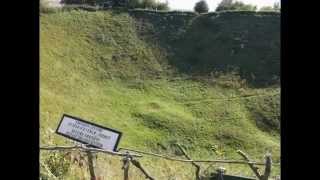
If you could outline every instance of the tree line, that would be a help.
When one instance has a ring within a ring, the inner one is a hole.
[[[257,6],[249,4],[246,4],[240,1],[236,0],[222,0],[218,5],[216,9],[215,10],[216,12],[221,11],[257,11]],[[209,7],[206,1],[207,0],[201,0],[195,4],[194,9],[196,12],[200,13],[204,13],[209,12]],[[274,5],[272,6],[265,6],[260,8],[259,11],[280,11],[280,3],[274,3]]]
[[[63,0],[62,3],[67,4],[79,4],[100,5],[108,2],[112,2],[116,5],[117,3],[122,2],[126,3],[129,8],[140,8],[144,9],[161,10],[170,10],[168,1],[164,2],[160,2],[157,0]],[[215,10],[216,12],[221,11],[258,11],[257,6],[250,4],[246,4],[238,0],[222,0],[218,5]],[[206,1],[207,0],[201,0],[194,4],[194,11],[198,13],[205,13],[209,12],[209,7]],[[259,11],[280,11],[280,3],[274,3],[274,5],[272,6],[265,6],[260,8]]]

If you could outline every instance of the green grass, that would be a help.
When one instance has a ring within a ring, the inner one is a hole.
[[[147,31],[158,35],[154,38],[165,46],[171,54],[170,63],[182,72],[194,75],[206,75],[216,71],[220,71],[227,72],[231,69],[238,69],[241,76],[249,81],[251,86],[261,87],[265,87],[278,82],[280,74],[280,14],[275,12],[266,13],[262,12],[232,11],[230,12],[210,13],[199,16],[173,15],[168,14],[164,15],[159,15],[159,13],[145,13],[137,11],[132,13],[142,25],[146,26]],[[142,23],[138,20],[142,18],[146,20]]]
[[[171,63],[165,47],[160,49],[161,45],[151,46],[149,40],[144,40],[136,29],[136,20],[124,12],[104,11],[91,12],[83,11],[67,10],[46,14],[42,12],[40,20],[40,145],[70,144],[70,141],[53,133],[63,113],[74,115],[123,132],[123,136],[119,146],[178,156],[174,143],[181,143],[194,159],[213,159],[217,157],[211,149],[212,145],[217,145],[225,158],[230,159],[241,159],[235,152],[238,148],[245,151],[255,160],[262,161],[265,151],[271,151],[275,162],[280,160],[279,127],[279,87],[260,88],[236,87],[223,86],[224,80],[209,83],[202,80],[193,79],[188,75],[178,73]],[[153,176],[160,179],[190,179],[194,176],[191,164],[186,164],[145,157],[141,161]],[[122,179],[121,163],[119,158],[100,155],[98,163],[105,170],[101,173],[107,178]],[[70,171],[62,176],[66,179],[78,179],[82,176],[88,176],[86,169],[71,165]],[[225,165],[231,174],[253,175],[248,166],[236,165]],[[131,175],[133,179],[143,179],[142,175],[132,168]],[[45,162],[49,155],[42,152],[40,161]],[[279,174],[279,168],[275,168],[272,174]],[[251,96],[256,94],[263,94],[267,96]]]

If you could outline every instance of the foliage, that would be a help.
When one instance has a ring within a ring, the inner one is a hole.
[[[107,0],[62,0],[61,3],[66,4],[83,4],[92,5],[96,5],[101,4]]]
[[[209,9],[207,2],[205,0],[201,0],[195,4],[194,10],[199,13],[206,13],[210,10]]]
[[[273,6],[273,9],[276,11],[280,11],[281,10],[280,5],[280,3],[279,2],[275,2]]]
[[[44,163],[47,164],[48,167],[50,171],[55,177],[59,177],[60,178],[64,176],[68,171],[70,166],[70,162],[66,157],[65,155],[60,153],[61,152],[51,152],[48,156]]]
[[[129,1],[129,7],[132,8],[141,8],[145,9],[162,10],[169,10],[169,6],[168,2],[157,2],[154,0],[133,0]]]
[[[87,1],[85,0],[62,0],[61,3],[64,4],[83,4]]]
[[[161,10],[168,11],[170,9],[169,6],[168,2],[163,3],[159,2],[157,5],[157,10]]]
[[[230,10],[237,11],[241,10],[242,11],[256,11],[257,9],[257,7],[253,5],[247,4],[244,3],[240,1],[226,0],[222,0],[222,2],[217,6],[216,11],[225,11]]]
[[[279,12],[280,10],[280,4],[278,3],[274,3],[274,5],[272,6],[265,6],[260,8],[259,10],[262,11],[275,11]]]
[[[145,0],[130,0],[128,4],[129,8],[143,8],[142,4],[143,6],[142,2]]]
[[[142,7],[146,9],[155,9],[156,7],[156,1],[154,0],[143,0],[142,3]]]
[[[274,11],[274,10],[272,6],[264,6],[260,8],[259,11]]]

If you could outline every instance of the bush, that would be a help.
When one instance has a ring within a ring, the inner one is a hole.
[[[83,4],[94,5],[101,4],[106,1],[104,0],[62,0],[61,3],[66,4]]]
[[[274,5],[272,6],[265,6],[260,8],[260,11],[273,11],[278,12],[282,9],[280,9],[280,4],[278,3],[274,3]]]
[[[56,177],[63,178],[63,177],[68,171],[70,167],[71,163],[66,159],[65,155],[63,155],[58,152],[53,152],[48,155],[50,156],[46,158],[44,163],[47,164],[48,167],[51,173]]]
[[[275,11],[281,11],[280,4],[279,2],[277,3],[278,2],[274,3],[273,8]]]
[[[161,10],[168,11],[170,9],[168,3],[158,3],[157,6],[157,10]]]
[[[128,5],[130,9],[131,8],[143,8],[142,5],[143,7],[142,1],[144,0],[130,0]]]
[[[274,11],[273,7],[269,6],[264,6],[260,8],[259,11]]]
[[[163,3],[159,2],[158,4],[155,0],[130,0],[129,3],[129,8],[136,8],[151,9],[156,10],[154,9],[161,10],[169,10],[169,6],[168,3]]]
[[[236,1],[235,2],[232,0],[222,0],[220,4],[217,6],[216,11],[227,11],[231,10],[236,11],[256,11],[257,9],[257,7],[253,5],[242,3],[244,2]]]
[[[62,0],[61,3],[66,4],[83,4],[84,2],[84,0]]]
[[[156,4],[155,0],[143,0],[142,3],[143,8],[148,9],[155,9],[156,8]]]
[[[194,10],[199,13],[205,13],[209,11],[209,8],[207,2],[204,0],[202,0],[198,2],[195,4]]]

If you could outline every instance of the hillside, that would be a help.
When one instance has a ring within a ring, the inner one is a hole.
[[[167,13],[150,14],[152,13],[116,11],[89,11],[68,9],[47,13],[41,13],[40,26],[40,145],[67,144],[72,143],[54,132],[63,113],[74,115],[124,132],[119,146],[178,156],[173,144],[178,142],[184,146],[193,158],[202,159],[220,158],[211,150],[211,146],[217,145],[226,159],[241,159],[234,150],[242,149],[259,161],[263,160],[263,155],[267,150],[272,152],[274,161],[279,163],[280,155],[280,89],[278,83],[268,81],[279,74],[278,65],[279,56],[277,47],[278,37],[278,16],[268,15],[247,14],[238,18],[248,22],[246,28],[238,26],[238,22],[228,16],[239,16],[233,13],[222,14],[212,19],[209,15],[200,16],[190,15],[184,16]],[[194,175],[191,165],[144,157],[141,161],[152,175],[161,179],[192,179]],[[107,171],[103,174],[105,178],[122,179],[121,163],[119,158],[109,157],[100,157],[99,164]],[[231,31],[246,32],[247,28],[251,35],[243,37],[249,39],[248,45],[251,49],[241,51],[233,56],[225,52],[234,46],[234,41],[229,40]],[[86,173],[86,169],[80,169],[73,165],[65,164],[69,171],[62,175],[65,179],[79,179],[82,173]],[[237,165],[226,165],[229,173],[247,175],[253,175],[247,166]],[[255,26],[264,26],[264,22],[269,23],[271,34],[253,30]],[[261,78],[254,81],[248,79],[244,80],[247,71]],[[41,162],[49,164],[50,154],[42,153]],[[132,169],[132,179],[143,179],[142,175]],[[240,71],[230,70],[228,65],[236,66]],[[262,65],[259,58],[263,58],[267,65]],[[257,41],[252,42],[250,38],[257,37]],[[278,174],[280,169],[275,169],[273,173]],[[168,21],[157,21],[164,18]]]

